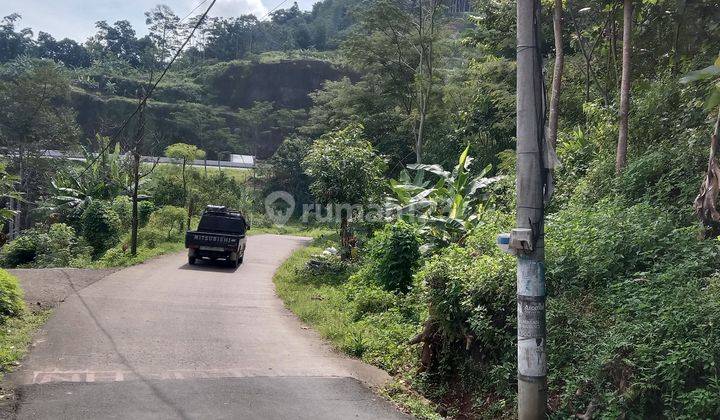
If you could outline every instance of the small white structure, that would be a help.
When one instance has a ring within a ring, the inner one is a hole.
[[[255,156],[247,155],[231,154],[230,157],[230,161],[234,163],[239,163],[245,165],[247,165],[247,167],[254,167],[255,165]]]

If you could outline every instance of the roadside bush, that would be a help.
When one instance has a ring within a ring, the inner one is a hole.
[[[19,237],[5,245],[0,252],[0,257],[3,267],[14,268],[32,263],[36,258],[39,252],[38,235],[26,234]]]
[[[156,206],[154,202],[145,200],[138,203],[138,217],[139,227],[145,227],[148,223],[152,214],[156,210]]]
[[[92,250],[77,237],[73,228],[63,223],[52,224],[47,230],[41,227],[25,230],[22,235],[9,243],[0,252],[0,261],[4,267],[10,268],[21,267],[32,267],[36,268],[53,267],[65,267],[73,265],[73,261],[86,258]]]
[[[121,231],[121,222],[119,217],[107,202],[95,200],[88,205],[82,216],[82,233],[88,243],[93,249],[93,254],[96,258],[119,242]]]
[[[114,210],[120,219],[121,225],[123,230],[126,231],[131,228],[132,216],[132,202],[130,198],[126,196],[122,195],[114,198],[111,205],[112,209]]]
[[[150,179],[149,191],[152,196],[155,203],[160,206],[166,205],[183,206],[185,194],[178,168],[174,166],[158,167]]]
[[[46,235],[47,240],[41,247],[41,252],[38,256],[35,266],[40,267],[65,267],[70,266],[72,261],[90,253],[89,247],[82,245],[77,237],[74,229],[67,225],[60,223],[52,224],[46,234],[39,237],[43,240]]]
[[[367,266],[361,269],[350,277],[344,289],[346,294],[346,297],[351,306],[351,312],[353,320],[357,321],[369,314],[381,313],[395,306],[397,299],[396,295],[387,291],[373,282],[372,277],[374,270],[369,270]]]
[[[167,233],[159,229],[150,227],[146,227],[138,230],[138,244],[146,247],[152,249],[156,248],[160,244],[168,240]]]
[[[641,203],[627,208],[616,201],[605,200],[586,208],[571,206],[551,217],[548,223],[547,254],[549,363],[554,367],[550,381],[550,390],[558,406],[557,415],[566,417],[585,412],[592,403],[601,417],[658,418],[714,418],[720,415],[718,368],[720,361],[720,334],[715,326],[720,322],[720,243],[716,240],[699,240],[696,227],[674,227],[674,215],[655,206]]]
[[[272,222],[265,213],[252,213],[248,215],[251,227],[252,228],[269,228],[273,226]]]
[[[183,208],[172,206],[164,206],[152,212],[148,226],[156,229],[165,231],[165,238],[167,239],[176,238],[185,231],[185,225],[187,218],[187,211]]]
[[[420,256],[420,243],[414,227],[403,221],[399,221],[393,224],[386,225],[384,229],[377,232],[367,245],[368,254],[366,260],[371,266],[372,275],[375,279],[376,283],[386,290],[398,293],[404,293],[408,291],[412,283],[412,277]]]
[[[25,307],[23,299],[23,293],[17,278],[9,274],[7,271],[0,269],[0,324],[3,324],[7,318],[11,317],[18,316],[22,313]]]
[[[693,228],[676,229],[673,214],[649,204],[636,204],[628,208],[617,201],[604,200],[588,208],[573,205],[547,218],[547,272],[549,293],[556,294],[571,290],[580,290],[604,285],[655,269],[658,265],[665,266],[687,263],[688,254],[703,255],[698,251],[707,247],[707,243],[697,239],[697,231]],[[708,275],[718,264],[708,259],[706,269],[697,274]],[[677,252],[680,248],[686,252]]]
[[[247,188],[241,183],[234,178],[230,176],[224,171],[214,171],[205,177],[201,177],[195,182],[199,183],[195,187],[194,195],[196,199],[195,204],[196,213],[198,213],[208,205],[219,205],[238,210],[246,210],[252,207],[252,198]]]

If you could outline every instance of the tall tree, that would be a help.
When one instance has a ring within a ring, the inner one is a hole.
[[[19,178],[19,189],[25,196],[28,201],[23,206],[22,217],[18,220],[20,227],[25,227],[29,222],[27,208],[34,198],[30,186],[47,177],[40,168],[44,164],[42,156],[48,149],[61,149],[75,143],[78,138],[79,132],[72,109],[67,105],[70,92],[69,80],[61,67],[52,61],[21,58],[8,64],[0,73],[0,146],[11,152],[10,161],[10,168]]]
[[[310,190],[320,203],[335,210],[333,216],[340,218],[341,254],[344,259],[350,256],[350,232],[348,223],[356,206],[362,206],[368,203],[373,196],[379,192],[382,184],[382,177],[387,165],[375,152],[371,145],[364,137],[362,127],[358,125],[350,125],[344,129],[328,133],[315,141],[303,162],[303,168],[312,181]]]
[[[393,99],[398,107],[405,112],[411,137],[411,142],[418,164],[422,159],[428,118],[438,98],[436,90],[438,83],[437,69],[441,56],[441,31],[444,26],[441,0],[396,1],[388,0],[379,0],[358,14],[359,25],[344,45],[345,54],[352,63],[366,73],[373,73],[381,77],[384,90],[383,94]]]
[[[627,163],[627,156],[629,127],[630,87],[631,83],[630,78],[631,74],[632,32],[634,8],[634,0],[624,0],[623,36],[622,68],[622,72],[620,94],[619,121],[619,132],[616,155],[616,173],[622,172]]]
[[[120,20],[111,25],[104,21],[99,21],[95,23],[98,30],[97,34],[87,42],[87,46],[96,58],[106,59],[107,58],[116,58],[127,62],[133,66],[137,67],[143,64],[143,57],[144,51],[150,47],[150,41],[148,37],[140,39],[136,38],[136,33],[129,21],[125,20]]]
[[[4,62],[12,60],[24,54],[28,53],[32,46],[32,39],[33,33],[31,29],[25,28],[18,31],[15,30],[16,22],[22,18],[18,13],[14,13],[2,18],[0,22],[0,62]]]
[[[188,164],[192,165],[194,160],[204,158],[206,152],[193,145],[182,143],[176,143],[167,147],[165,151],[165,155],[170,158],[175,159],[181,163],[181,174],[184,200],[187,208],[187,226],[190,226],[193,209],[193,201],[188,192],[186,168]]]
[[[162,65],[172,54],[179,46],[184,36],[184,28],[181,24],[180,19],[169,6],[159,4],[149,11],[145,12],[146,20],[146,24],[149,30],[149,36],[153,43],[156,57],[155,61]]]

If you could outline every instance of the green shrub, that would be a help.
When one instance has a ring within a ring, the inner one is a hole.
[[[120,219],[122,228],[124,230],[129,230],[131,226],[132,212],[132,202],[130,198],[126,196],[122,195],[114,198],[111,205],[112,209],[114,210]]]
[[[720,283],[717,273],[720,268],[720,243],[716,240],[699,240],[696,227],[675,227],[676,216],[660,207],[642,203],[627,207],[616,201],[605,200],[588,207],[571,206],[551,217],[547,226],[548,338],[549,364],[555,368],[551,371],[550,388],[558,405],[557,415],[565,417],[584,410],[592,401],[601,417],[658,418],[714,418],[720,414],[720,401],[716,397],[720,391],[717,366],[720,361],[720,334],[715,326],[720,322]]]
[[[683,262],[687,255],[678,252],[678,248],[694,252],[706,245],[698,240],[693,228],[676,229],[674,215],[649,204],[638,204],[627,207],[617,201],[604,200],[588,208],[572,206],[548,217],[547,228],[547,274],[550,293],[559,293],[572,289],[579,290],[604,285],[651,270],[658,264],[669,265]],[[709,264],[705,276],[714,264]]]
[[[39,244],[37,235],[27,234],[19,237],[5,245],[0,252],[0,257],[3,267],[12,268],[26,265],[32,263],[36,258],[39,253]]]
[[[403,221],[399,221],[393,224],[388,225],[382,230],[377,232],[367,246],[368,250],[367,260],[372,264],[374,277],[377,284],[388,291],[404,293],[408,291],[412,283],[413,272],[420,257],[420,243],[414,227]]]
[[[253,213],[249,215],[249,221],[252,228],[269,228],[273,226],[273,222],[269,219],[265,213]]]
[[[72,260],[85,258],[92,251],[76,236],[74,228],[62,223],[57,223],[52,225],[46,230],[40,227],[23,231],[22,235],[9,243],[0,252],[0,260],[4,267],[12,268],[22,266],[39,268],[50,267],[66,267],[72,265]]]
[[[159,206],[167,205],[180,206],[184,206],[185,194],[178,168],[174,166],[168,167],[157,168],[150,179],[151,184],[149,189],[155,203]]]
[[[138,203],[138,215],[139,227],[143,227],[147,225],[153,212],[156,210],[156,206],[154,202],[145,200]]]
[[[25,307],[23,299],[23,293],[17,278],[11,275],[4,270],[0,269],[0,324],[4,323],[7,318],[18,316],[22,313]]]
[[[87,207],[82,216],[82,233],[88,243],[93,249],[93,255],[97,257],[101,255],[119,242],[121,231],[121,222],[119,217],[107,202],[98,200],[94,200]]]
[[[144,246],[151,249],[155,248],[161,243],[167,241],[167,233],[159,229],[150,227],[146,227],[138,231],[138,244]]]
[[[185,225],[187,218],[187,211],[183,208],[172,206],[164,206],[152,212],[148,226],[156,229],[166,231],[165,235],[166,239],[176,238],[185,231]]]
[[[115,247],[106,251],[98,261],[102,266],[107,267],[117,267],[124,266],[126,261],[130,258],[129,250],[125,250],[121,247]]]
[[[361,269],[350,277],[345,287],[346,295],[351,307],[351,312],[353,320],[359,320],[369,314],[381,313],[395,306],[397,299],[396,295],[387,291],[373,282],[372,276],[374,271],[369,270],[367,266]]]
[[[242,210],[250,208],[252,201],[249,190],[244,185],[234,178],[227,174],[227,171],[214,171],[203,177],[199,176],[192,180],[192,187],[195,200],[194,206],[197,214],[208,205],[219,205],[226,206],[233,209]]]
[[[81,258],[84,255],[90,254],[91,250],[81,244],[74,229],[67,225],[60,223],[52,224],[47,233],[47,242],[41,248],[41,254],[38,256],[36,266],[41,267],[65,267],[70,266],[73,259]]]

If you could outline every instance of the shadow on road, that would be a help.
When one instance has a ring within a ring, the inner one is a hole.
[[[190,265],[186,263],[178,268],[182,270],[212,272],[222,273],[226,273],[231,274],[242,268],[242,264],[238,267],[230,266],[224,261],[217,261],[213,262],[209,261],[197,261],[195,265]]]

